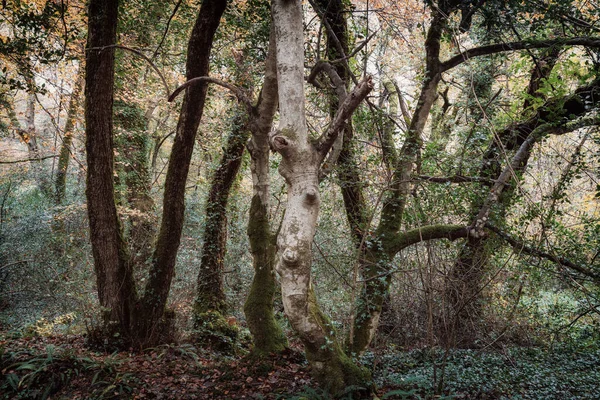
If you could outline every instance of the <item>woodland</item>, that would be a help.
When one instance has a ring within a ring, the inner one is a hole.
[[[586,0],[2,0],[0,12],[0,399],[598,399],[600,390],[600,3]]]

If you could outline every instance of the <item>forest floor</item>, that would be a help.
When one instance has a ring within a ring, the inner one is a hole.
[[[290,398],[295,393],[313,385],[302,353],[292,349],[281,354],[259,361],[242,357],[226,357],[217,354],[200,351],[191,345],[169,345],[148,349],[142,353],[126,352],[97,352],[90,350],[82,336],[58,336],[0,340],[0,355],[2,359],[2,380],[0,386],[0,399],[45,398],[44,393],[48,393],[52,399],[269,399]]]
[[[0,399],[273,399],[324,400],[330,397],[318,389],[310,376],[308,366],[301,351],[295,346],[283,353],[259,361],[245,356],[225,356],[199,349],[189,344],[167,345],[149,349],[141,353],[94,351],[87,345],[83,336],[24,337],[4,336],[0,333]],[[551,349],[510,347],[491,351],[423,349],[407,351],[387,350],[381,353],[369,353],[361,361],[372,371],[380,399],[600,399],[600,349],[596,345],[582,347],[562,346]]]

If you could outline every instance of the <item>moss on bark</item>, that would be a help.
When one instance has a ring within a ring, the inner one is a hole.
[[[253,264],[255,273],[250,291],[244,306],[244,311],[249,329],[252,333],[254,344],[252,352],[258,355],[281,352],[287,347],[287,340],[281,328],[275,319],[273,309],[273,304],[276,287],[276,283],[274,275],[274,267],[276,251],[275,238],[270,231],[266,209],[265,205],[261,202],[259,194],[252,198],[248,231],[253,257]]]
[[[234,319],[224,317],[220,312],[212,310],[205,312],[200,312],[194,308],[194,340],[204,347],[208,347],[214,350],[228,354],[234,354],[237,348],[240,331]]]
[[[312,368],[312,374],[321,387],[336,397],[343,395],[353,398],[367,398],[374,388],[370,372],[365,368],[360,366],[343,351],[336,338],[336,332],[331,322],[322,312],[318,306],[314,292],[311,287],[308,297],[309,318],[321,326],[322,331],[327,333],[324,340],[313,340],[309,338],[303,338],[307,358]]]

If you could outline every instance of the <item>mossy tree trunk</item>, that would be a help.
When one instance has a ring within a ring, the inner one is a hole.
[[[55,181],[55,203],[60,206],[64,201],[66,194],[66,182],[67,172],[71,156],[73,137],[75,130],[77,114],[80,108],[81,94],[83,87],[85,77],[83,73],[85,68],[80,65],[80,71],[74,85],[69,102],[69,106],[62,139],[62,143],[60,148]]]
[[[275,48],[273,29],[271,29],[269,48],[265,69],[265,78],[259,99],[253,113],[250,125],[252,136],[248,146],[251,159],[251,168],[253,183],[253,194],[249,214],[248,235],[253,259],[254,275],[249,294],[244,305],[244,311],[249,329],[253,338],[253,353],[258,356],[267,354],[280,352],[287,347],[287,340],[274,315],[273,304],[277,286],[275,278],[276,235],[272,232],[269,214],[270,181],[269,177],[270,165],[269,160],[270,156],[269,137],[278,102]]]
[[[150,266],[149,276],[142,297],[138,297],[133,275],[133,266],[116,208],[114,180],[113,133],[114,51],[119,1],[115,0],[90,0],[89,7],[88,49],[86,63],[86,147],[88,162],[86,193],[92,246],[100,303],[105,310],[105,332],[110,340],[114,339],[113,333],[118,333],[123,345],[141,348],[158,343],[162,338],[164,323],[167,316],[165,307],[171,284],[183,223],[185,186],[197,130],[206,98],[206,85],[188,88],[184,99],[166,177],[162,224]],[[205,0],[202,4],[188,44],[187,79],[208,75],[210,53],[215,32],[226,5],[225,1]],[[138,194],[147,194],[146,180],[134,179],[128,183],[133,187],[128,200],[139,208],[148,200]],[[146,143],[133,138],[130,144],[137,150],[133,169],[145,170],[138,162],[147,160]]]
[[[474,347],[481,329],[483,284],[490,257],[498,248],[499,242],[488,236],[470,236],[462,248],[446,279],[444,290],[446,313],[445,323],[441,327],[441,341],[445,346],[456,347]],[[502,162],[507,152],[523,143],[524,138],[519,140],[512,129],[504,129],[492,140],[483,157],[478,176],[487,179],[491,182],[497,181],[502,171]],[[533,98],[543,96],[537,91],[551,72],[560,54],[560,48],[546,50],[539,59],[534,59],[535,65],[532,71],[527,92],[528,96],[523,105],[523,114],[531,113],[530,109]],[[502,196],[498,199],[497,210],[492,217],[496,225],[503,225],[503,220],[514,199],[516,184],[503,191]],[[530,153],[528,151],[514,171],[516,177],[521,176],[527,165]],[[485,198],[476,198],[471,205],[471,214],[476,217],[484,203]],[[491,184],[484,184],[484,189],[491,190]]]
[[[207,85],[203,83],[186,89],[165,179],[162,219],[149,271],[149,276],[140,305],[142,318],[138,321],[137,330],[141,337],[143,343],[153,343],[160,339],[161,332],[160,327],[175,270],[176,259],[181,237],[185,207],[185,189],[198,127],[202,116],[207,93]],[[204,0],[193,28],[188,45],[186,65],[186,80],[208,75],[210,62],[210,57],[214,36],[227,3],[226,1]]]
[[[247,117],[242,109],[237,108],[233,123],[232,130],[228,137],[226,145],[219,164],[213,175],[206,206],[206,219],[201,260],[197,280],[197,295],[194,306],[195,320],[201,320],[204,314],[210,311],[223,315],[227,310],[226,299],[223,284],[223,277],[227,239],[227,206],[232,188],[241,166],[244,149],[250,134],[247,123]]]
[[[360,250],[360,264],[364,285],[357,301],[353,329],[347,346],[352,353],[360,354],[366,350],[373,338],[379,323],[383,303],[391,281],[391,261],[397,253],[406,247],[424,240],[447,238],[452,240],[466,236],[467,231],[464,227],[449,225],[437,225],[427,226],[410,231],[401,232],[403,215],[411,189],[411,178],[422,143],[422,134],[432,106],[437,96],[437,89],[441,76],[439,55],[441,36],[446,24],[447,17],[454,9],[442,10],[432,10],[432,20],[426,37],[426,74],[416,108],[410,121],[403,146],[397,151],[393,144],[391,125],[383,132],[382,139],[383,158],[392,174],[390,188],[385,195],[379,223],[372,234],[363,239],[364,245]],[[396,91],[392,84],[387,86],[391,96],[397,96]],[[352,231],[360,231],[362,227],[354,226]]]
[[[115,104],[115,127],[117,131],[115,144],[118,154],[117,159],[118,169],[116,180],[123,184],[120,202],[125,211],[124,215],[126,223],[125,236],[127,240],[131,263],[135,271],[136,277],[147,272],[152,253],[153,244],[156,232],[155,207],[154,201],[150,193],[152,183],[151,172],[149,166],[149,156],[151,144],[151,139],[148,133],[148,118],[145,112],[136,103],[117,100]]]

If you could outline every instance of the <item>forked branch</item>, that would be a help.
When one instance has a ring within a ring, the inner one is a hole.
[[[344,100],[340,106],[332,122],[327,130],[318,140],[316,146],[321,161],[324,159],[334,143],[338,135],[346,125],[346,121],[350,118],[352,114],[373,88],[374,84],[371,76],[365,76],[348,96]]]

